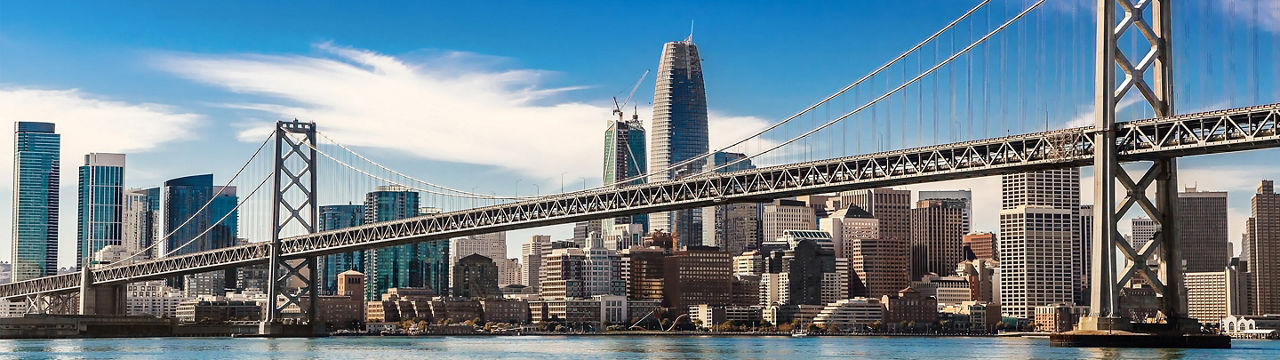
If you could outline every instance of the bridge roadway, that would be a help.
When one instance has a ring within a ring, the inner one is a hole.
[[[761,202],[784,197],[978,177],[1045,169],[1091,166],[1094,144],[1092,127],[1081,127],[777,166],[617,188],[570,192],[537,199],[372,224],[281,239],[280,257],[294,259],[491,232],[538,227],[587,220],[699,207],[736,202]],[[1280,103],[1121,123],[1116,125],[1118,151],[1121,161],[1136,161],[1280,147]],[[93,284],[119,284],[266,263],[270,244],[263,242],[92,270]],[[77,291],[81,278],[79,274],[66,274],[0,285],[0,299]]]

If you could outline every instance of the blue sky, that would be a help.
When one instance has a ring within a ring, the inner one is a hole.
[[[53,121],[64,135],[62,247],[74,249],[74,168],[84,152],[125,152],[129,154],[128,187],[148,187],[174,177],[213,171],[221,180],[240,165],[261,138],[263,123],[294,117],[316,121],[325,133],[413,176],[477,192],[532,194],[559,190],[562,173],[571,188],[598,184],[600,134],[609,115],[610,97],[623,96],[644,70],[655,70],[662,43],[686,38],[692,21],[705,68],[714,143],[734,139],[787,116],[851,82],[939,28],[979,1],[843,1],[839,2],[456,2],[367,4],[351,2],[0,2],[0,117],[5,121]],[[1177,51],[1183,109],[1252,105],[1280,100],[1280,90],[1252,78],[1277,79],[1277,66],[1257,59],[1275,58],[1280,8],[1267,1],[1190,1],[1176,32],[1187,34]],[[1003,104],[1033,104],[1024,112],[1053,118],[1051,126],[1060,127],[1090,114],[1092,16],[1087,1],[1053,0],[1031,17],[986,58],[1017,57],[992,83],[1025,83],[1029,88],[1007,86],[991,96]],[[1258,166],[1280,153],[1272,150],[1184,160],[1182,182],[1209,190],[1231,191],[1232,226],[1244,221],[1250,189],[1259,179],[1280,177],[1280,170]],[[998,177],[915,186],[914,188],[973,188],[980,207],[998,199]],[[990,20],[997,22],[1021,9],[1026,0],[997,0],[991,5]],[[566,226],[509,233],[509,253],[534,232],[567,236]],[[636,92],[642,118],[654,90],[651,74]],[[930,51],[944,51],[980,33],[984,12],[977,27]],[[994,213],[975,218],[976,229],[995,230]],[[1039,121],[1008,128],[1011,132],[1039,130]],[[8,230],[10,206],[2,206],[0,222]],[[11,183],[3,183],[4,197],[11,200]],[[1224,18],[1236,19],[1231,26],[1219,26]],[[932,89],[930,96],[945,96],[943,89]]]

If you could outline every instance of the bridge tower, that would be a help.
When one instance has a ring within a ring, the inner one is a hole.
[[[1198,324],[1187,317],[1177,227],[1177,163],[1174,157],[1154,157],[1146,160],[1151,164],[1137,181],[1120,165],[1117,155],[1116,119],[1118,101],[1130,92],[1136,90],[1157,117],[1173,116],[1170,6],[1173,0],[1132,1],[1128,0],[1097,0],[1097,17],[1094,150],[1094,222],[1092,252],[1090,314],[1080,322],[1079,330],[1124,331],[1136,328],[1122,317],[1119,301],[1119,291],[1131,278],[1144,277],[1162,298],[1161,310],[1168,322],[1161,331],[1167,334],[1185,334],[1198,331]],[[1117,223],[1135,205],[1162,227],[1155,237],[1141,248],[1135,250],[1117,231]],[[1116,41],[1131,29],[1151,47],[1143,54],[1126,54]],[[1116,259],[1117,252],[1129,260],[1130,266],[1118,270]],[[1160,269],[1154,272],[1149,267],[1157,255],[1162,259]],[[1124,197],[1117,202],[1117,191]]]
[[[317,228],[316,177],[316,130],[314,122],[282,121],[278,122],[274,131],[274,159],[272,223],[273,227],[269,253],[267,290],[269,305],[259,332],[264,335],[311,335],[324,329],[316,319],[317,293],[317,269],[314,257],[286,261],[280,258],[282,237],[315,232]]]

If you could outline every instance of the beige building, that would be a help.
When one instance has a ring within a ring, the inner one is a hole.
[[[1188,316],[1203,323],[1215,323],[1230,315],[1244,315],[1249,310],[1247,304],[1247,285],[1243,274],[1236,270],[1228,268],[1222,271],[1210,272],[1188,272],[1184,274],[1184,284],[1187,289],[1187,312]]]
[[[1000,258],[999,297],[1003,311],[1009,316],[1025,319],[1033,318],[1036,306],[1060,303],[1074,304],[1073,288],[1076,283],[1073,276],[1075,238],[1071,229],[1075,217],[1072,210],[1041,206],[1020,205],[1014,208],[1000,211],[1001,235],[999,240]]]
[[[1264,180],[1259,185],[1256,193],[1251,200],[1251,217],[1246,220],[1243,251],[1240,258],[1247,262],[1247,272],[1251,309],[1251,314],[1257,315],[1266,314],[1280,314],[1280,194],[1276,194],[1272,180]]]
[[[816,219],[814,210],[803,202],[795,200],[780,199],[768,204],[764,205],[761,219],[762,225],[762,241],[772,241],[783,236],[785,230],[817,230]]]

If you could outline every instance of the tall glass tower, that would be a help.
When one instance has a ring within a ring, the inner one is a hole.
[[[642,122],[634,114],[632,119],[628,121],[612,121],[604,136],[603,184],[608,184],[620,180],[643,175],[647,170],[646,133]],[[606,239],[613,234],[613,225],[626,224],[641,224],[646,234],[648,230],[648,214],[643,214],[602,220],[601,232]],[[639,180],[617,185],[620,186],[640,184],[643,180]]]
[[[56,274],[58,245],[57,240],[60,161],[60,135],[56,133],[54,124],[37,122],[17,122],[15,126],[13,226],[12,235],[12,281],[16,282]]]
[[[441,286],[434,281],[438,275],[430,271],[435,260],[442,262],[447,270],[448,261],[447,244],[441,253],[429,244],[448,241],[438,241],[430,243],[401,245],[365,251],[364,265],[369,281],[366,282],[366,300],[376,300],[390,288],[411,287],[430,287],[439,294],[447,294],[448,277],[447,272],[438,278],[445,284]],[[418,215],[420,193],[401,186],[380,186],[374,191],[366,194],[363,223],[367,224],[402,219]]]
[[[162,231],[159,237],[170,235],[164,241],[160,256],[174,256],[234,246],[238,235],[238,212],[235,208],[238,201],[235,187],[214,187],[212,174],[202,174],[173,179],[165,182],[160,190]],[[234,288],[235,270],[231,269],[185,276],[185,279],[168,279],[169,286],[185,289],[189,295],[218,295],[228,288]]]
[[[363,264],[364,251],[355,251],[325,256],[321,262],[322,268],[320,272],[323,280],[323,292],[331,294],[337,292],[338,274],[352,269],[359,272],[365,272]],[[358,226],[363,223],[364,211],[365,207],[361,205],[327,205],[319,207],[319,226],[318,231],[326,231]]]
[[[90,153],[85,156],[85,164],[79,167],[77,230],[78,245],[77,250],[77,269],[86,258],[92,259],[94,253],[108,245],[122,245],[123,233],[122,229],[123,213],[125,154]]]
[[[705,159],[666,171],[661,171],[671,166],[706,153],[709,149],[707,107],[703,75],[697,48],[691,37],[683,41],[665,43],[661,56],[654,97],[652,146],[649,165],[653,181],[662,181],[692,175],[703,170]],[[653,214],[650,218],[650,226],[654,229],[665,229],[675,235],[678,247],[702,244],[702,228],[700,210],[692,209]]]

